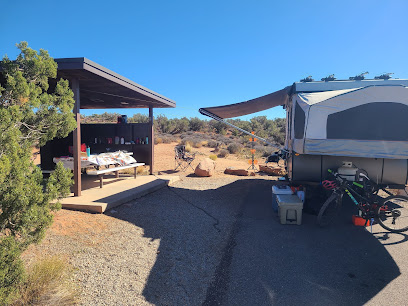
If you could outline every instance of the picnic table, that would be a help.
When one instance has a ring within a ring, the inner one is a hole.
[[[137,163],[135,159],[131,155],[134,153],[129,153],[118,151],[119,152],[103,153],[96,155],[85,156],[81,156],[81,168],[86,168],[93,167],[97,170],[87,172],[88,175],[95,175],[99,176],[100,184],[100,188],[104,187],[103,186],[103,176],[108,173],[115,172],[116,177],[119,177],[119,171],[125,169],[134,168],[134,179],[137,175],[137,167],[146,165],[143,163]],[[54,163],[62,162],[65,168],[73,170],[74,162],[74,157],[60,157],[58,158],[53,158]],[[100,169],[101,165],[105,167],[105,169]],[[109,166],[113,165],[113,167]]]
[[[134,153],[129,153],[121,151],[116,152],[102,153],[101,154],[86,156],[81,156],[81,168],[85,168],[92,167],[99,168],[102,166],[108,167],[112,165],[114,166],[118,165],[122,166],[132,164],[137,162],[131,155]],[[74,168],[74,157],[64,156],[62,157],[56,157],[52,159],[54,163],[62,162],[64,167],[73,170]]]

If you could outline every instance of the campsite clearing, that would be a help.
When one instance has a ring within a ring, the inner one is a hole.
[[[41,254],[57,254],[67,258],[77,270],[74,279],[81,287],[81,304],[132,305],[190,305],[219,303],[223,305],[248,304],[264,305],[288,303],[323,305],[332,304],[403,304],[408,298],[405,286],[408,280],[408,246],[405,235],[386,233],[374,226],[372,234],[364,228],[351,226],[350,211],[346,212],[331,229],[321,229],[315,225],[315,216],[304,214],[302,226],[281,225],[272,210],[270,190],[274,182],[266,177],[239,177],[225,176],[209,178],[186,177],[171,186],[116,208],[105,215],[62,210],[56,213],[55,222],[40,245],[33,246],[23,255],[28,263]]]

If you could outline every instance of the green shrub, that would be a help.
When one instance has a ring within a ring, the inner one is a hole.
[[[17,243],[13,237],[4,237],[0,242],[0,305],[6,305],[10,303],[15,300],[18,296],[18,286],[24,278],[24,269],[23,264],[20,258],[21,252],[19,247]]]
[[[72,175],[70,170],[63,167],[62,163],[58,163],[54,171],[47,180],[43,179],[41,170],[32,163],[32,147],[41,146],[52,139],[67,137],[76,126],[76,122],[72,112],[74,104],[73,93],[69,86],[69,81],[63,79],[52,81],[55,86],[50,89],[48,81],[57,77],[57,64],[45,50],[36,51],[28,47],[26,41],[17,45],[21,52],[13,62],[6,55],[0,63],[5,81],[5,86],[0,88],[0,153],[0,297],[2,305],[8,302],[17,291],[12,286],[18,286],[23,276],[23,267],[18,257],[30,244],[39,242],[44,236],[46,230],[52,223],[52,211],[60,208],[60,203],[54,200],[60,199],[69,194],[72,183]]]
[[[208,156],[210,157],[209,158],[214,161],[217,159],[217,155],[213,154],[212,154]]]
[[[190,118],[189,122],[189,126],[190,130],[195,131],[199,131],[203,130],[206,125],[206,121],[200,119],[196,117],[192,118]]]

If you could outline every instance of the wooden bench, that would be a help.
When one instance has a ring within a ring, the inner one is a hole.
[[[134,163],[132,164],[131,164],[123,166],[119,166],[111,168],[105,168],[107,169],[88,171],[87,174],[90,175],[97,175],[99,176],[100,184],[100,188],[104,187],[103,186],[103,175],[107,173],[115,172],[115,177],[118,178],[119,176],[119,171],[125,169],[134,168],[134,178],[136,178],[137,174],[137,167],[139,166],[143,166],[146,164],[144,163]]]

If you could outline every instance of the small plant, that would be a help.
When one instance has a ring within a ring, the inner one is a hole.
[[[218,142],[214,140],[209,140],[207,144],[209,146],[207,147],[216,148],[218,146]]]
[[[202,147],[202,143],[200,142],[195,142],[194,144],[193,142],[193,147],[196,148],[201,148]]]
[[[201,141],[201,145],[203,146],[207,146],[208,145],[208,141],[204,140],[206,141]]]
[[[37,262],[30,268],[28,270],[26,279],[20,287],[20,298],[15,303],[15,305],[73,305],[77,300],[77,294],[76,289],[71,280],[72,271],[66,261],[56,256],[42,259]]]
[[[232,143],[228,145],[227,150],[232,154],[236,154],[240,152],[242,148],[242,145],[238,143]]]
[[[164,134],[160,135],[160,137],[161,138],[163,143],[167,144],[175,142],[178,142],[179,140],[180,139],[176,136],[168,134]]]
[[[218,156],[218,157],[222,157],[224,158],[228,156],[229,154],[229,152],[227,150],[223,149],[219,151]]]
[[[163,139],[159,137],[156,137],[155,140],[155,144],[158,144],[163,143]]]
[[[214,161],[217,160],[217,155],[213,154],[212,154],[208,156],[210,157],[209,158]]]
[[[192,148],[191,144],[187,142],[187,144],[185,146],[185,151],[188,152],[192,152]]]
[[[147,167],[145,166],[139,166],[141,167],[137,167],[136,170],[137,175],[141,174],[145,174],[147,171]],[[134,171],[133,169],[132,171]]]
[[[20,258],[21,251],[18,247],[18,245],[15,240],[10,237],[5,237],[0,240],[0,305],[7,305],[11,303],[18,295],[17,285],[24,279],[24,268],[23,263]]]

